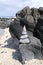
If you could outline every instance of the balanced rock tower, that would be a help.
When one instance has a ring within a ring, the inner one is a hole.
[[[20,52],[22,56],[22,62],[25,63],[27,62],[25,61],[27,61],[34,58],[34,56],[33,52],[28,49],[28,45],[30,44],[30,40],[27,33],[26,28],[24,25],[22,34],[20,38],[19,45]]]
[[[30,42],[30,40],[27,33],[26,28],[24,25],[22,34],[20,38],[20,44],[29,44]]]
[[[19,46],[20,52],[22,56],[22,59],[23,63],[29,62],[28,61],[33,59],[36,58],[41,58],[42,54],[41,56],[41,44],[40,40],[34,37],[29,35],[26,30],[26,29],[25,25],[23,28],[22,34],[19,41]],[[31,32],[30,31],[30,33],[31,33]]]

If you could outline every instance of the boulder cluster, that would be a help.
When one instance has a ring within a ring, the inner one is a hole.
[[[43,51],[43,7],[38,8],[40,9],[35,8],[31,8],[31,9],[27,6],[21,10],[20,11],[16,13],[16,17],[13,22],[12,21],[9,27],[9,30],[12,37],[15,38],[16,37],[19,41],[20,39],[20,43],[19,47],[22,55],[23,53],[25,54],[21,56],[27,57],[28,60],[28,57],[27,56],[29,55],[28,50],[30,53],[34,54],[32,53],[36,54],[37,57],[37,53],[39,55],[42,48]],[[25,24],[26,30],[23,31],[25,31],[24,33],[22,33],[22,31]],[[29,34],[27,35],[25,35],[25,33],[26,32]],[[27,42],[31,42],[29,43],[27,45]],[[21,37],[21,35],[22,35],[22,36]],[[23,37],[23,35],[24,35],[24,36]],[[30,38],[27,38],[28,37]],[[24,50],[23,51],[23,49],[24,49]],[[31,52],[30,51],[31,49]],[[26,53],[27,53],[27,54],[26,55]],[[33,55],[33,56],[34,56],[35,55]],[[26,58],[25,57],[25,59],[26,59]]]
[[[39,20],[41,21],[43,21],[43,7],[40,7],[38,10],[37,8],[32,8],[31,9],[27,6],[21,10],[16,13],[16,17],[13,22],[11,22],[10,26],[9,26],[9,30],[10,30],[11,35],[13,38],[16,37],[17,39],[20,39],[21,33],[22,33],[22,29],[23,29],[24,24],[26,26],[27,31],[31,31],[33,33],[37,23]],[[41,20],[40,20],[41,19]],[[43,23],[43,22],[42,23]]]

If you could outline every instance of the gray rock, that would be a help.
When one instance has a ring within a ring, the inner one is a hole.
[[[20,19],[21,18],[25,18],[23,17],[27,14],[31,14],[31,9],[27,6],[25,7],[20,11],[16,13],[16,17]]]
[[[25,62],[30,60],[36,58],[40,59],[42,55],[41,54],[41,45],[40,40],[34,37],[29,37],[31,42],[29,43],[31,44],[20,44],[19,46],[20,52],[22,56],[22,60],[24,64]]]
[[[32,36],[29,37],[31,42],[30,41],[30,45],[29,43],[30,47],[32,47],[38,50],[41,50],[41,44],[40,40]],[[33,51],[34,53],[38,53],[34,50]],[[31,50],[32,50],[32,49],[31,48]]]
[[[0,21],[0,28],[5,28],[9,27],[9,26],[12,21],[13,20],[8,20],[4,21]]]
[[[28,30],[26,31],[31,31],[32,33],[30,33],[31,36],[33,32],[34,32],[34,27],[35,29],[36,23],[39,21],[37,21],[40,17],[43,18],[43,15],[39,13],[41,12],[39,11],[43,11],[43,8],[38,8],[40,9],[35,8],[31,8],[31,9],[27,6],[21,10],[20,11],[16,13],[16,19],[10,24],[9,29],[10,27],[10,32],[12,37],[15,38],[15,37],[19,39],[19,38],[21,35],[21,31],[23,26],[25,25],[27,29]],[[18,29],[18,27],[19,27],[19,28]],[[28,33],[29,33],[30,32],[28,32]]]
[[[26,7],[24,8],[20,11],[17,13],[16,14],[17,19],[19,19],[21,23],[26,24],[24,25],[28,28],[27,29],[31,30],[33,32],[35,25],[36,24],[33,17],[31,13],[32,13],[31,9],[28,7]],[[30,28],[31,29],[29,29],[29,28]]]
[[[10,33],[13,38],[15,38],[16,37],[19,41],[22,31],[22,27],[23,29],[24,24],[23,24],[17,19],[14,20],[14,21],[10,23],[9,30]],[[31,31],[31,34],[28,30],[28,29],[31,30],[32,28],[27,27],[28,35],[29,33],[32,37],[33,33]]]
[[[13,22],[12,21],[9,27],[9,30],[12,37],[15,38],[15,36],[18,40],[20,38],[22,31],[22,27],[19,21],[15,19]]]
[[[38,38],[38,40],[39,38],[42,44],[43,42],[43,18],[42,17],[38,19],[38,23],[37,23],[35,28],[34,31],[34,36]]]
[[[35,24],[37,23],[37,19],[39,19],[40,15],[40,14],[37,8],[31,8],[33,17],[35,21],[34,20]]]
[[[22,62],[25,63],[25,62],[30,60],[33,59],[34,59],[34,53],[28,49],[28,44],[20,44],[19,46],[20,52],[22,56]]]
[[[38,9],[40,13],[43,13],[43,7],[41,7]]]
[[[37,23],[33,33],[33,35],[39,39],[40,39],[41,43],[41,51],[43,51],[43,18],[41,16],[38,20],[38,23]]]
[[[39,10],[40,16],[41,17],[43,17],[43,7],[41,7],[37,10]]]
[[[23,22],[27,28],[27,29],[32,31],[33,32],[35,25],[34,19],[32,15],[27,15],[24,17],[24,21]]]

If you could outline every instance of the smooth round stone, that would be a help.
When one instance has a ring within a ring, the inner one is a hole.
[[[21,44],[22,43],[26,43],[26,44],[30,42],[31,41],[27,38],[25,39],[20,39]]]

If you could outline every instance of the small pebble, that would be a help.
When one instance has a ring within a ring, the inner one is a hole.
[[[4,51],[0,52],[3,53],[4,53]]]

